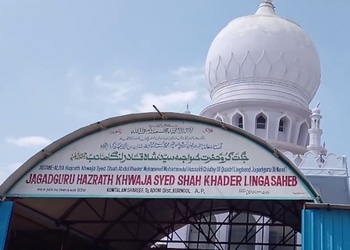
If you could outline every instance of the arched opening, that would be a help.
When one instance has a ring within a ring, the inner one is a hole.
[[[266,129],[266,117],[264,115],[260,114],[256,119],[256,128],[259,129]]]
[[[261,114],[257,115],[255,125],[256,123],[256,130],[255,134],[260,137],[263,138],[267,137],[266,136],[267,122],[267,118],[264,114],[260,113]]]
[[[301,146],[306,146],[308,142],[308,126],[305,121],[300,127],[298,138],[297,144]]]
[[[285,226],[278,222],[275,223],[270,225],[269,230],[269,250],[277,249],[286,250],[290,250],[301,249],[296,245],[299,245],[298,239],[298,235],[299,233],[290,227],[289,226]]]
[[[230,236],[229,234],[231,244],[230,245],[231,249],[238,249],[243,245],[245,250],[253,250],[255,249],[256,237],[256,221],[253,215],[246,213],[238,213],[240,214],[233,215],[233,224],[230,229]]]
[[[196,219],[197,223],[191,224],[189,228],[189,249],[204,249],[208,250],[215,249],[215,244],[216,238],[215,234],[216,230],[216,217],[213,215],[207,216],[201,215],[200,217]]]
[[[223,118],[221,117],[217,114],[215,118],[215,120],[222,122],[223,122]]]
[[[278,136],[277,136],[279,141],[288,141],[288,136],[290,132],[290,119],[289,121],[288,117],[284,116],[279,120],[278,129]]]
[[[312,124],[313,126],[311,127],[316,128],[320,128],[320,119],[314,119],[316,118],[312,119]]]
[[[243,123],[243,116],[241,114],[237,113],[232,117],[232,125],[233,125],[242,129],[243,129],[244,124]]]
[[[284,125],[285,123],[283,119],[280,119],[279,124],[278,132],[279,131],[280,132],[284,132]]]

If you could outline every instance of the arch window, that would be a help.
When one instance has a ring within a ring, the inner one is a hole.
[[[280,119],[279,124],[278,131],[280,132],[284,132],[284,128],[285,130],[284,125],[284,120],[282,119]]]
[[[232,117],[232,125],[233,125],[242,129],[243,129],[243,118],[241,114],[238,113],[236,114]]]
[[[236,249],[255,250],[256,236],[256,225],[256,221],[253,215],[245,213],[240,213],[240,214],[236,216],[233,220],[233,225],[231,226],[230,233],[230,249]]]
[[[308,141],[308,125],[304,122],[300,127],[297,143],[298,145],[302,146],[306,146]]]
[[[257,117],[256,122],[256,128],[259,129],[266,129],[266,120],[265,116],[264,116],[261,114]]]
[[[243,118],[241,115],[238,120],[238,127],[243,129]]]
[[[214,215],[213,215],[205,217],[201,215],[201,217],[198,222],[200,223],[196,224],[192,224],[190,225],[189,234],[189,249],[193,249],[214,250],[215,248],[216,234],[215,236],[216,228],[216,219]]]
[[[286,142],[290,140],[289,138],[290,138],[291,123],[289,118],[286,116],[285,116],[281,118],[280,119],[278,123],[278,140],[281,141],[286,141]]]
[[[284,226],[280,223],[276,223],[276,224],[270,226],[269,233],[269,250],[275,249],[288,250],[293,250],[298,249],[300,248],[296,247],[297,241],[297,232],[290,227],[288,226]]]
[[[222,122],[223,122],[223,119],[221,117],[217,115],[215,118],[215,120]]]

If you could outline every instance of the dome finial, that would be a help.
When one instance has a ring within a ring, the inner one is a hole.
[[[189,103],[187,103],[186,107],[186,111],[183,113],[187,114],[191,114],[191,113],[189,109]]]
[[[275,15],[275,10],[274,12],[275,7],[272,2],[272,0],[262,0],[256,13],[254,14],[259,15]]]

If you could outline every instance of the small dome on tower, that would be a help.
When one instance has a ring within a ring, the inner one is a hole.
[[[213,103],[223,102],[233,100],[273,100],[307,108],[315,94],[320,84],[320,63],[317,51],[313,43],[300,26],[293,22],[276,15],[271,0],[264,0],[260,5],[255,15],[241,17],[233,20],[218,34],[211,44],[206,61],[206,72],[207,84]]]
[[[320,102],[318,102],[315,108],[312,109],[312,114],[320,114],[321,111],[320,110],[319,105],[320,107]]]
[[[320,110],[317,106],[317,108],[312,109],[312,114],[320,114]]]

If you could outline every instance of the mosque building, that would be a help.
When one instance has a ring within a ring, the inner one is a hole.
[[[310,105],[320,85],[321,72],[318,52],[312,41],[299,25],[292,21],[276,15],[272,0],[262,0],[255,14],[236,18],[220,31],[211,44],[207,56],[205,70],[207,86],[212,102],[199,116],[190,114],[188,107],[185,113],[157,112],[134,114],[109,118],[81,128],[52,143],[26,161],[0,187],[0,250],[92,249],[99,250],[148,250],[156,248],[181,249],[249,250],[350,249],[350,186],[346,157],[329,153],[322,140],[320,103],[310,110]]]
[[[234,19],[216,36],[211,45],[206,59],[206,80],[212,103],[201,112],[202,116],[214,119],[236,126],[253,134],[265,140],[286,155],[312,183],[326,202],[342,204],[350,204],[350,199],[346,157],[328,153],[321,138],[322,132],[320,123],[322,117],[319,105],[311,110],[309,106],[319,87],[321,75],[320,68],[320,61],[317,50],[311,40],[298,24],[275,14],[275,7],[270,0],[264,0],[254,15],[245,16]],[[337,190],[337,196],[332,195]]]
[[[321,78],[320,61],[317,50],[311,39],[297,23],[276,15],[274,6],[271,0],[262,0],[255,14],[236,18],[220,31],[213,41],[208,51],[205,68],[207,87],[213,104],[204,109],[199,115],[238,127],[255,135],[265,140],[287,156],[309,180],[326,203],[345,204],[350,204],[349,179],[346,157],[328,153],[322,140],[321,118],[322,118],[319,102],[316,107],[310,110],[309,106],[319,87]],[[277,241],[288,230],[275,227],[266,227],[258,232],[251,240],[251,244]],[[293,246],[287,246],[275,248],[258,244],[241,248],[235,245],[231,249],[301,249],[295,245],[300,244],[300,233],[290,237],[289,241],[297,243]],[[178,238],[186,236],[193,239],[201,238],[201,233],[192,225],[181,229]],[[252,215],[244,216],[242,214],[236,217],[237,222],[254,222],[267,219]],[[233,232],[239,232],[239,227],[228,232],[225,228],[217,232],[219,238],[236,237]],[[207,244],[193,246],[203,249],[216,249],[213,245]],[[226,216],[216,215],[211,220],[221,221]],[[209,234],[213,230],[207,229]]]

